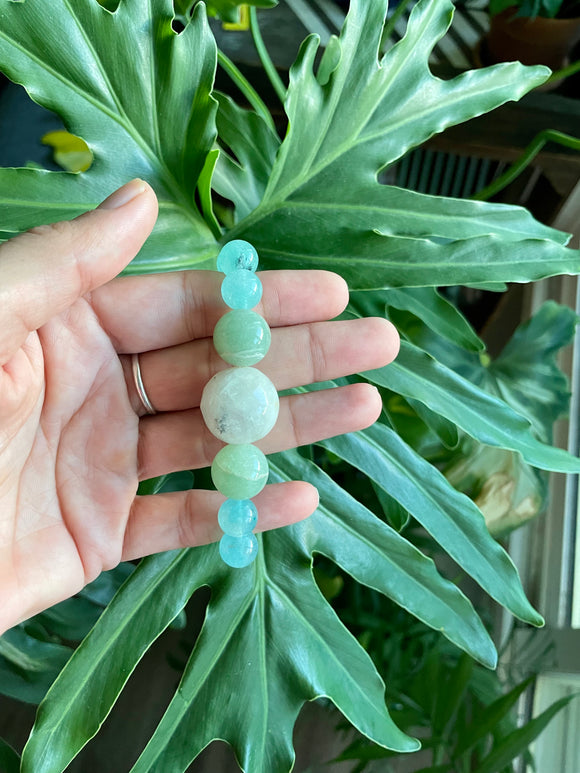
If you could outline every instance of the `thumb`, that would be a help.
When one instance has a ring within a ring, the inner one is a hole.
[[[53,316],[65,310],[80,297],[115,277],[135,256],[153,228],[157,215],[157,201],[152,188],[142,180],[137,179],[128,183],[108,197],[99,207],[72,220],[34,228],[4,243],[0,248],[0,366],[8,361],[24,342],[31,331],[38,329]]]

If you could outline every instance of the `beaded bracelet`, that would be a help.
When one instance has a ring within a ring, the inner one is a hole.
[[[219,544],[220,555],[228,566],[239,568],[249,565],[257,556],[258,543],[253,531],[257,522],[257,509],[251,500],[264,488],[268,477],[268,463],[264,454],[252,444],[270,432],[278,418],[279,400],[275,386],[262,372],[252,367],[264,357],[270,347],[271,333],[266,321],[251,309],[259,303],[262,295],[262,283],[255,273],[258,265],[258,255],[253,246],[242,240],[234,240],[224,246],[217,257],[217,268],[225,274],[221,289],[222,298],[231,309],[218,322],[214,330],[213,341],[216,351],[232,367],[215,374],[205,386],[200,403],[201,412],[209,432],[228,444],[218,452],[211,466],[212,479],[216,487],[227,498],[218,511],[218,521],[224,533]]]

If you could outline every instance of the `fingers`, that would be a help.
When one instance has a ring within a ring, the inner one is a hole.
[[[323,322],[272,329],[272,346],[265,358],[257,365],[273,382],[278,390],[336,378],[380,367],[392,361],[398,352],[399,342],[398,334],[390,322],[378,317],[343,321]],[[204,386],[214,373],[229,366],[216,354],[211,338],[140,355],[140,367],[147,394],[157,411],[179,411],[198,406]],[[132,404],[137,410],[140,404],[129,368],[126,362],[126,380]]]
[[[39,328],[53,316],[60,313],[73,304],[75,300],[115,277],[137,253],[152,229],[157,215],[157,202],[152,190],[143,180],[134,180],[117,191],[96,209],[73,220],[35,228],[3,244],[0,249],[0,364],[7,362],[23,343],[30,332]]]
[[[146,276],[121,277],[92,294],[92,305],[103,326],[115,344],[119,353],[142,352],[167,347],[210,336],[218,320],[228,309],[222,300],[220,290],[223,274],[217,272],[196,270]],[[262,301],[255,310],[265,317],[271,327],[333,318],[342,312],[348,302],[348,287],[341,277],[329,271],[277,271],[259,272],[264,288]]]
[[[201,490],[136,497],[127,525],[122,556],[122,561],[130,560],[161,551],[206,544],[218,540],[221,536],[216,515],[224,497],[217,492]],[[299,481],[269,485],[253,500],[259,511],[258,532],[291,524],[308,517],[318,506],[318,493],[312,485]]]
[[[283,397],[280,401],[279,417],[273,430],[264,438],[256,444],[266,455],[367,427],[377,419],[382,407],[380,396],[376,389],[368,384],[360,383],[332,389]],[[213,436],[206,427],[199,409],[147,417],[140,422],[139,457],[139,476],[141,480],[184,469],[195,469],[209,466],[216,454],[224,444]]]

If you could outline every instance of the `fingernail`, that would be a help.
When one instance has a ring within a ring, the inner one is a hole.
[[[98,208],[107,210],[120,208],[131,201],[146,190],[146,183],[142,180],[138,178],[126,184],[114,192],[101,203]]]

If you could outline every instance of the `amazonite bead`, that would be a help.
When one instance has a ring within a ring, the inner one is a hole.
[[[249,243],[243,240],[233,240],[226,244],[219,253],[217,259],[217,269],[226,274],[241,269],[255,272],[257,268],[259,260],[258,255],[254,247]]]
[[[257,369],[248,367],[226,369],[216,374],[206,385],[203,391],[200,406],[201,412],[207,427],[214,436],[226,443],[235,444],[253,443],[268,434],[276,422],[279,411],[279,399],[276,389],[270,379]]]
[[[220,357],[230,364],[236,366],[250,366],[260,361],[265,355],[270,347],[271,339],[270,327],[262,317],[254,311],[243,309],[235,309],[222,316],[216,325],[213,336],[214,346]]]
[[[231,567],[236,568],[242,568],[247,566],[255,560],[258,552],[258,541],[254,534],[250,533],[242,536],[234,536],[226,534],[221,538],[219,545],[219,551],[223,561]]]
[[[264,454],[256,446],[244,444],[245,445],[227,445],[217,453],[211,467],[211,474],[215,487],[225,496],[232,499],[250,499],[257,495],[265,486],[268,476],[268,463]]]
[[[260,302],[262,295],[262,283],[256,274],[246,270],[237,269],[225,275],[221,288],[221,293],[224,301],[231,309],[252,309]]]
[[[253,531],[257,523],[258,517],[257,508],[251,500],[227,499],[220,507],[218,513],[218,521],[221,528],[224,533],[234,537],[239,537],[247,534]]]

